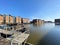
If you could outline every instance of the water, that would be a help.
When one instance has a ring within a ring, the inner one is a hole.
[[[42,25],[35,25],[31,24],[30,26],[31,30],[30,37],[28,38],[28,42],[33,44],[36,45],[60,45],[60,25],[56,25],[53,23],[46,23]]]

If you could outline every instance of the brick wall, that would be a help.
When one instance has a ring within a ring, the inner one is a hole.
[[[12,16],[8,16],[10,17],[10,23],[13,24],[14,22],[14,18]]]
[[[21,17],[16,17],[16,23],[22,24],[21,23]]]
[[[0,15],[0,24],[3,24],[4,22],[4,16]]]
[[[9,16],[6,16],[5,19],[6,19],[5,22],[7,24],[9,24]]]
[[[28,18],[23,18],[23,23],[30,23],[30,22]]]

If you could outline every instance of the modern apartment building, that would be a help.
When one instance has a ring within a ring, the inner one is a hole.
[[[55,19],[55,23],[56,25],[60,25],[60,19]]]

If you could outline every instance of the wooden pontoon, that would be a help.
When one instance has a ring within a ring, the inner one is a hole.
[[[21,35],[17,35],[16,37],[11,40],[11,45],[15,44],[14,43],[18,45],[22,45],[23,42],[25,42],[29,36],[29,34],[21,33]],[[26,43],[24,43],[24,44],[25,44]]]
[[[8,35],[9,34],[11,35],[15,32],[10,31],[2,30],[0,30],[0,33],[7,34]]]

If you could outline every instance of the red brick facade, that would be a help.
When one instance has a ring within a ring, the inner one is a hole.
[[[3,24],[4,22],[4,16],[2,15],[0,15],[0,24]]]

